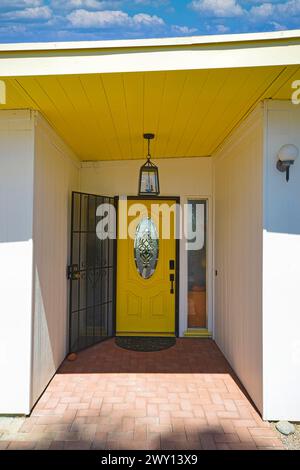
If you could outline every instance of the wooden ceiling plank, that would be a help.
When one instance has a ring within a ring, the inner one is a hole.
[[[189,71],[186,80],[184,88],[180,97],[176,114],[174,118],[170,132],[170,139],[168,143],[168,154],[172,156],[182,156],[181,152],[181,146],[180,144],[184,138],[191,119],[200,100],[203,90],[204,85],[208,79],[209,73],[208,71]]]
[[[236,98],[240,103],[247,100],[247,96],[249,92],[249,77],[252,77],[251,68],[243,71],[238,69],[229,73],[227,80],[223,82],[222,87],[218,96],[217,101],[215,106],[212,105],[208,110],[205,118],[199,126],[193,139],[190,144],[189,155],[194,155],[200,147],[206,154],[210,155],[217,135],[223,131],[226,120],[230,120],[233,113],[233,102]],[[215,125],[211,125],[213,121]]]
[[[113,74],[109,76],[104,74],[102,80],[111,116],[115,130],[121,156],[121,158],[129,158],[132,153],[130,142],[130,130],[129,126],[125,100],[124,89],[122,74]]]
[[[165,90],[161,104],[159,120],[159,126],[157,131],[156,152],[156,156],[161,158],[169,156],[167,150],[168,144],[172,137],[171,133],[173,124],[178,110],[178,108],[185,84],[187,76],[187,72],[183,70],[180,74],[172,73],[166,75]]]
[[[161,106],[162,101],[165,90],[165,84],[166,76],[165,72],[152,72],[144,75],[144,118],[143,133],[154,133],[156,137],[151,147],[151,151],[154,158],[155,158],[157,154],[156,147],[157,136],[159,127],[159,118]],[[147,142],[143,141],[143,154],[146,155],[147,153]]]
[[[215,142],[211,142],[211,153],[215,151],[218,147],[237,125],[240,122],[245,118],[258,103],[264,99],[272,97],[272,88],[278,79],[282,79],[285,74],[285,68],[274,67],[272,68],[257,70],[251,69],[251,75],[248,82],[245,85],[245,91],[244,96],[248,96],[246,101],[244,101],[242,96],[237,93],[234,97],[234,99],[231,104],[232,115],[231,122],[224,120],[224,126],[218,132],[215,137]],[[270,87],[270,82],[273,85]]]
[[[117,153],[118,155],[118,146],[115,145],[115,139],[110,139],[110,133],[113,128],[103,89],[98,75],[86,75],[81,77],[81,84],[89,104],[91,116],[90,117],[93,121],[97,130],[98,138],[93,157],[95,159],[107,159],[112,160]]]
[[[280,80],[280,83],[274,83],[272,86],[272,98],[282,100],[290,100],[292,95],[295,90],[292,86],[292,83],[296,80],[300,80],[300,66],[288,66],[285,71]]]
[[[137,73],[123,74],[123,80],[125,99],[127,112],[128,124],[130,131],[132,158],[143,158],[143,127],[144,111],[143,107],[144,91],[144,78],[143,74]]]
[[[6,104],[4,105],[6,109],[22,109],[26,108],[31,109],[38,109],[37,105],[34,101],[26,92],[18,82],[18,81],[12,78],[13,79],[5,79],[4,81],[6,85]],[[2,105],[0,109],[3,109]]]
[[[204,121],[209,110],[218,100],[224,83],[228,78],[229,72],[228,70],[224,70],[222,75],[210,71],[208,79],[200,93],[197,101],[192,111],[188,126],[186,129],[180,144],[179,153],[183,156],[190,156],[189,149],[194,138],[202,122]],[[202,156],[203,152],[201,152]]]
[[[59,80],[59,82],[66,96],[70,103],[69,110],[71,114],[69,114],[69,124],[74,129],[79,125],[81,129],[80,133],[84,135],[84,142],[85,144],[83,152],[84,152],[80,157],[84,160],[93,160],[97,158],[96,156],[100,153],[101,145],[101,137],[94,119],[93,118],[93,113],[81,82],[81,77],[73,76],[65,76],[64,78]],[[74,111],[72,113],[72,107]]]
[[[79,154],[80,143],[74,136],[72,129],[67,122],[58,109],[53,99],[55,97],[49,95],[49,89],[48,93],[35,77],[21,77],[16,80],[19,84],[33,100],[37,104],[36,108],[40,111],[56,132],[62,137],[75,153]]]

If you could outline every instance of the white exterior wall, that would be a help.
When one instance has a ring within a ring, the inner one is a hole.
[[[69,252],[68,247],[71,191],[78,189],[79,165],[74,156],[43,119],[33,112],[27,111],[0,111],[0,118],[0,320],[0,373],[1,377],[0,398],[0,414],[28,414],[66,355],[67,347],[68,297],[66,271]]]
[[[33,249],[34,253],[33,271],[34,279],[33,306],[33,334],[31,398],[31,406],[35,403],[60,365],[67,353],[68,329],[68,283],[66,275],[69,253],[71,192],[78,189],[79,171],[79,164],[74,155],[40,115],[36,115],[35,138],[35,157]]]
[[[199,197],[208,198],[209,222],[209,235],[208,240],[212,241],[212,159],[208,158],[179,158],[177,159],[161,159],[156,162],[159,168],[159,173],[161,192],[161,196],[180,196],[181,204],[186,203],[188,197]],[[139,170],[145,160],[132,160],[126,161],[83,163],[80,172],[80,183],[82,192],[111,196],[137,195],[138,189]],[[180,242],[180,278],[179,333],[181,337],[187,328],[187,253],[185,249],[185,241],[183,238]],[[208,278],[208,305],[209,309],[208,316],[209,320],[208,328],[212,330],[212,278],[211,274],[212,262],[212,243],[208,242],[208,265],[209,269]]]
[[[263,407],[262,376],[262,179],[263,157],[263,109],[259,105],[232,134],[219,151],[213,156],[214,162],[215,235],[215,268],[218,272],[215,282],[214,329],[216,342],[237,374],[260,411]]]
[[[294,105],[290,102],[278,101],[268,101],[265,107],[265,152],[264,185],[263,280],[263,358],[264,406],[263,417],[270,420],[285,419],[289,420],[300,421],[300,256],[300,157],[291,168],[289,182],[285,182],[285,174],[278,172],[276,168],[277,154],[282,145],[292,143],[300,149],[300,105]]]
[[[34,135],[33,122],[30,111],[2,111],[0,113],[0,267],[0,375],[1,379],[0,394],[0,414],[25,414],[30,412],[30,375],[31,361],[30,344],[31,340],[32,270],[33,181],[34,177]]]

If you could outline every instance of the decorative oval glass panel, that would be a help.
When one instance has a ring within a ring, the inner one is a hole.
[[[137,269],[140,275],[145,279],[147,279],[151,277],[155,271],[157,265],[159,252],[159,243],[158,236],[155,224],[151,218],[144,218],[138,225],[136,231],[134,245],[134,256]]]

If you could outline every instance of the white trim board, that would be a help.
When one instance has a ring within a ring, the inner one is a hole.
[[[135,72],[232,68],[292,65],[298,65],[300,54],[300,30],[287,32],[247,35],[223,35],[210,37],[190,38],[177,38],[165,40],[120,41],[72,43],[62,43],[38,44],[0,45],[1,77],[36,76],[107,73]]]
[[[12,43],[8,44],[4,43],[0,44],[0,52],[9,51],[38,51],[94,49],[120,48],[137,47],[146,47],[192,45],[243,42],[292,39],[300,37],[300,29],[294,30],[236,34],[211,35],[180,37],[159,38],[124,40],[111,40],[89,41],[48,42],[24,43]]]

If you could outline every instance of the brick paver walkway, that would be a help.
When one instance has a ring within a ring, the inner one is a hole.
[[[75,362],[65,361],[34,409],[31,416],[25,419],[15,419],[0,423],[0,449],[195,449],[253,449],[282,448],[282,444],[268,423],[264,423],[247,398],[225,359],[213,341],[201,339],[178,339],[176,346],[164,351],[147,353],[127,351],[117,347],[112,339],[81,352]]]

